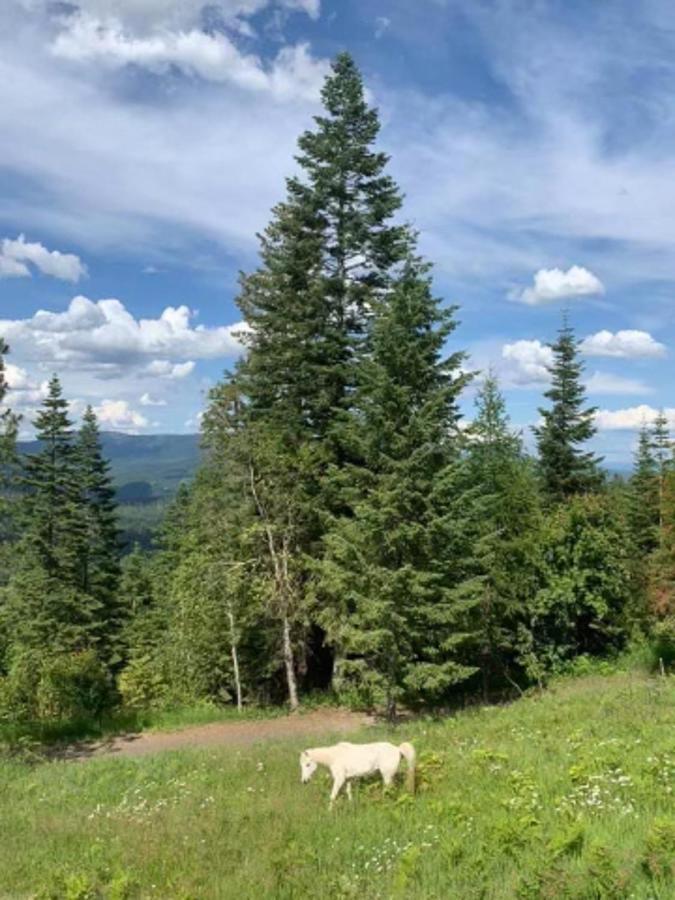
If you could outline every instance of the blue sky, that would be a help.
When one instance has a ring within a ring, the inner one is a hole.
[[[383,122],[381,145],[406,196],[405,214],[421,232],[421,247],[435,265],[435,289],[449,303],[459,303],[461,323],[452,344],[468,350],[473,368],[493,367],[501,377],[514,423],[528,431],[546,386],[547,341],[554,337],[564,306],[584,341],[589,397],[599,409],[596,446],[613,466],[628,461],[638,425],[664,406],[675,428],[673,377],[675,316],[675,10],[667,0],[483,0],[212,0],[82,0],[78,3],[4,0],[0,18],[0,328],[12,345],[13,404],[30,420],[51,371],[59,371],[76,414],[90,401],[106,427],[143,433],[195,431],[206,392],[238,353],[237,274],[256,263],[256,240],[292,169],[295,140],[317,111],[317,95],[330,58],[345,47],[355,55]]]

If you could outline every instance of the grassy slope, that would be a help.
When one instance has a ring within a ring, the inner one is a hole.
[[[400,790],[383,799],[379,785],[362,784],[351,807],[345,799],[331,816],[326,811],[328,784],[325,776],[301,787],[295,745],[281,743],[248,751],[193,751],[132,760],[101,759],[79,764],[52,763],[29,767],[7,762],[0,764],[0,897],[28,896],[42,886],[53,885],[54,897],[252,898],[354,897],[473,898],[673,898],[675,889],[675,682],[624,674],[562,682],[542,698],[530,697],[508,707],[477,710],[440,722],[426,721],[398,730],[395,741],[413,738],[421,754],[421,790],[414,799]],[[59,872],[70,882],[67,892]]]

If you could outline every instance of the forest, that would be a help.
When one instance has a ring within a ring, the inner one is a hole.
[[[406,222],[401,192],[388,172],[389,157],[377,147],[379,124],[353,60],[344,53],[335,60],[322,92],[323,112],[298,140],[297,169],[260,240],[260,266],[240,279],[243,356],[210,393],[201,428],[202,458],[196,477],[177,492],[151,548],[122,554],[115,492],[92,408],[76,427],[57,374],[33,424],[37,443],[29,455],[16,451],[21,419],[14,411],[5,367],[12,350],[0,338],[0,724],[82,719],[117,708],[156,709],[204,702],[238,707],[284,703],[293,711],[318,693],[354,707],[382,710],[392,721],[402,709],[446,708],[476,698],[511,696],[546,682],[581,656],[610,657],[637,642],[649,647],[654,666],[665,670],[675,660],[675,455],[665,414],[643,424],[630,478],[610,477],[590,448],[596,413],[585,395],[583,361],[571,314],[565,312],[551,343],[554,360],[533,435],[534,454],[512,424],[495,374],[470,371],[461,346],[460,311],[434,294],[431,263],[420,255],[416,230]],[[476,390],[475,413],[468,421],[460,415],[460,401],[468,389]]]

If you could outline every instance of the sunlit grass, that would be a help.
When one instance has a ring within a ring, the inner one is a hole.
[[[382,726],[354,736],[372,740],[375,734],[414,741],[420,755],[420,791],[413,799],[400,788],[384,798],[378,782],[360,785],[352,805],[344,798],[331,815],[327,809],[329,782],[325,776],[301,786],[297,758],[302,742],[292,741],[248,748],[174,752],[135,759],[95,759],[82,763],[0,764],[0,896],[172,898],[417,898],[673,898],[675,890],[675,681],[624,674],[560,682],[544,695],[528,697],[509,706],[478,709],[444,720],[420,721],[392,732]]]

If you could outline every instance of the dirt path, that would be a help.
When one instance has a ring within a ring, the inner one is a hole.
[[[123,735],[99,741],[83,742],[71,745],[55,754],[56,758],[70,760],[82,760],[94,757],[113,755],[121,757],[134,757],[171,750],[218,746],[248,746],[263,741],[332,735],[337,738],[374,722],[368,716],[343,710],[319,709],[304,714],[238,722],[231,721],[190,727],[175,731],[161,732],[147,732]]]

